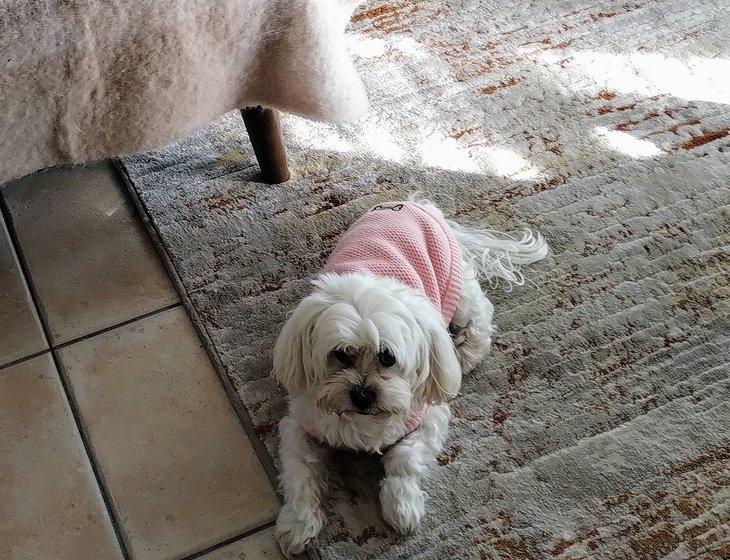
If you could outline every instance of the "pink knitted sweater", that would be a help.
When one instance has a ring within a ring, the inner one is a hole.
[[[336,246],[325,266],[325,272],[346,273],[359,273],[392,278],[425,294],[441,312],[447,324],[452,319],[462,288],[462,271],[461,252],[451,229],[445,219],[428,207],[409,202],[398,202],[375,207],[355,222]]]

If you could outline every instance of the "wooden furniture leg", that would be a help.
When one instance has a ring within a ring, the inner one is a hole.
[[[278,113],[272,109],[256,106],[258,107],[248,107],[241,110],[243,120],[260,167],[262,177],[264,181],[270,184],[282,183],[288,181],[290,176],[289,172]]]

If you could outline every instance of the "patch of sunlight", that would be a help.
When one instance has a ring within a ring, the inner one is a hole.
[[[539,170],[526,159],[513,150],[507,148],[490,146],[475,147],[467,149],[460,147],[452,137],[443,138],[434,135],[427,137],[422,141],[420,150],[422,163],[430,166],[448,170],[476,173],[482,172],[486,169],[497,175],[519,180],[531,179],[539,176]]]
[[[469,154],[466,150],[459,148],[454,139],[450,137],[444,138],[433,136],[424,138],[422,142],[420,148],[421,159],[423,164],[448,170],[471,172],[479,172],[480,168],[477,162],[471,158]]]
[[[412,57],[423,58],[428,56],[421,43],[409,37],[402,37],[385,40],[378,38],[373,38],[360,34],[351,34],[346,37],[348,49],[354,55],[364,58],[373,58],[381,56],[385,54],[389,47],[394,48],[399,51]]]
[[[409,37],[399,37],[393,41],[394,46],[400,51],[411,56],[427,56],[427,54],[424,50],[422,45],[417,41]]]
[[[487,172],[517,180],[533,179],[539,175],[539,170],[526,159],[515,151],[504,147],[484,146],[461,147],[450,135],[445,137],[434,131],[425,132],[421,131],[408,138],[399,138],[377,121],[369,120],[347,129],[353,135],[349,139],[343,137],[337,127],[329,124],[315,122],[287,114],[285,136],[292,139],[300,146],[309,146],[314,149],[343,153],[369,153],[385,161],[413,165],[421,164],[440,169],[473,173]]]
[[[595,128],[596,135],[612,148],[621,153],[638,159],[650,157],[665,153],[654,144],[647,140],[639,139],[625,132],[613,130],[600,126]]]
[[[303,118],[292,115],[287,115],[285,137],[290,135],[301,145],[309,145],[316,149],[324,150],[328,150],[341,153],[349,152],[353,150],[352,144],[340,136],[333,126],[328,124],[310,121]]]
[[[493,170],[496,174],[509,177],[513,179],[520,180],[533,179],[539,175],[539,170],[535,167],[526,159],[516,152],[508,148],[489,146],[479,148],[480,159],[483,158],[487,166]]]
[[[391,133],[381,126],[377,126],[372,121],[364,123],[362,131],[359,136],[359,140],[364,143],[367,150],[375,154],[388,161],[397,162],[402,161],[405,155],[405,151],[397,142]]]
[[[557,63],[568,58],[570,62],[560,69],[560,73],[568,87],[574,90],[594,89],[598,91],[602,89],[611,89],[624,93],[638,93],[650,95],[665,93],[684,99],[730,104],[730,59],[719,58],[691,57],[685,59],[670,57],[660,53],[639,53],[625,54],[607,53],[592,51],[551,50],[540,53],[541,60],[551,63]]]
[[[370,38],[360,34],[348,34],[346,37],[348,49],[354,55],[364,58],[373,58],[383,55],[386,51],[387,44],[384,40],[377,38]]]

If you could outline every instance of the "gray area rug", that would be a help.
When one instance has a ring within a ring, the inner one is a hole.
[[[126,158],[122,165],[189,298],[190,309],[253,420],[254,429],[275,458],[277,421],[284,412],[284,397],[270,376],[272,345],[286,314],[303,295],[341,233],[369,206],[423,190],[460,221],[510,230],[529,224],[543,232],[553,247],[550,258],[529,269],[530,284],[509,293],[491,291],[499,330],[490,357],[465,380],[461,394],[452,403],[454,417],[449,443],[426,487],[431,497],[424,527],[412,537],[397,537],[382,523],[375,500],[377,461],[338,456],[338,488],[330,502],[330,522],[313,555],[326,560],[364,558],[729,558],[728,274],[730,146],[730,20],[727,1],[464,0],[367,2],[352,19],[349,43],[371,96],[372,112],[353,124],[335,126],[284,118],[294,179],[274,188],[257,182],[257,169],[238,114],[227,115],[209,128],[159,151]]]

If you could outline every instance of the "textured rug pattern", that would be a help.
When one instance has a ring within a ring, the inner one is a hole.
[[[449,442],[426,486],[431,497],[424,527],[412,537],[397,537],[381,521],[375,500],[377,462],[339,455],[328,525],[313,556],[328,560],[362,558],[725,558],[730,555],[728,526],[729,384],[728,272],[730,147],[730,19],[727,2],[670,0],[604,1],[406,0],[367,3],[357,11],[350,26],[350,44],[371,97],[371,114],[354,123],[335,127],[287,117],[284,122],[293,175],[289,184],[262,186],[238,115],[227,115],[208,129],[158,151],[127,158],[122,163],[190,299],[192,310],[253,420],[257,432],[275,458],[276,425],[285,408],[282,394],[270,376],[272,344],[287,313],[303,295],[341,233],[369,206],[423,190],[460,221],[510,230],[528,225],[541,229],[552,245],[551,257],[528,270],[531,283],[509,293],[491,291],[499,330],[490,357],[468,377],[452,406],[454,417]]]

